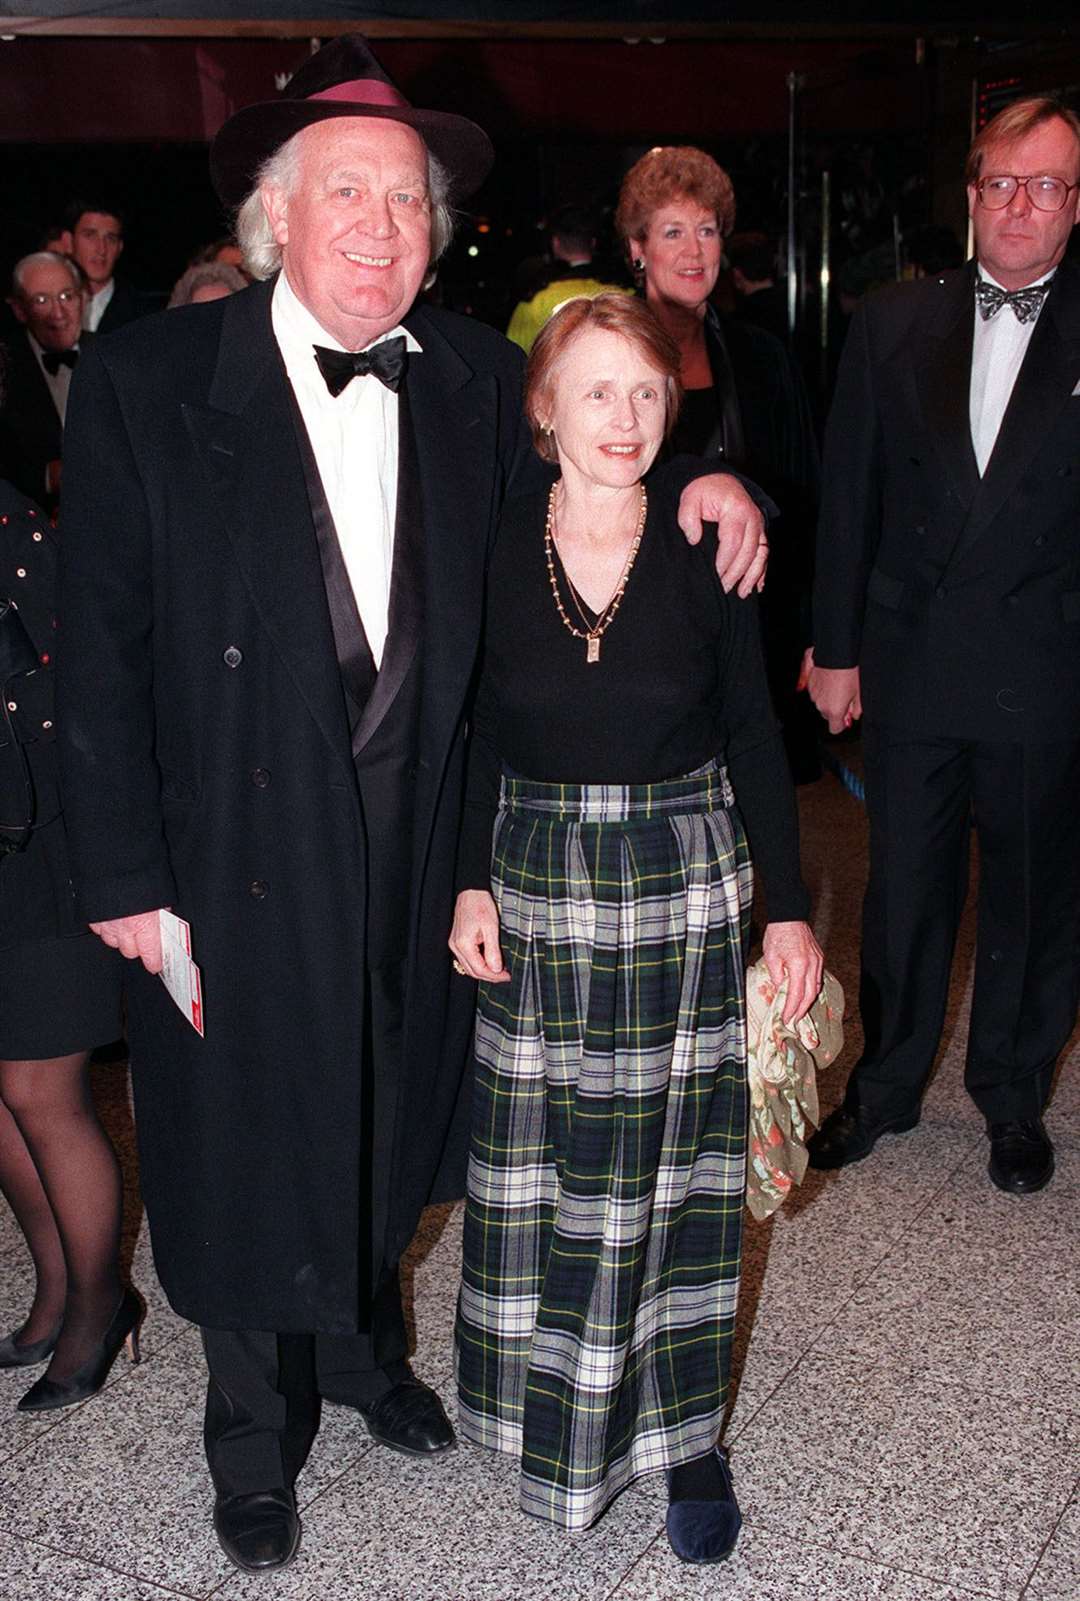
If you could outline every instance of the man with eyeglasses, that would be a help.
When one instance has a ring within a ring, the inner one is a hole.
[[[44,250],[24,257],[14,267],[10,305],[25,334],[10,341],[0,417],[0,473],[31,498],[52,511],[58,499],[63,429],[72,374],[87,335],[82,332],[84,292],[79,268],[64,255]]]
[[[1057,1059],[1071,1034],[1077,1010],[1080,902],[1080,457],[1080,269],[1062,258],[1080,213],[1080,120],[1062,103],[1043,97],[1016,101],[991,121],[971,146],[965,176],[976,258],[964,269],[889,288],[858,306],[846,346],[827,432],[809,692],[834,733],[861,715],[870,829],[870,876],[864,908],[860,1002],[866,1043],[841,1105],[810,1143],[811,1165],[830,1169],[867,1157],[880,1135],[913,1129],[942,1034],[955,938],[966,891],[972,817],[979,849],[978,928],[965,1086],[988,1125],[990,1178],[1001,1190],[1024,1195],[1050,1182],[1055,1154],[1042,1120]]]

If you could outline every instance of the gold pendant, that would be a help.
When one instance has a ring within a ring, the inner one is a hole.
[[[587,643],[587,663],[592,664],[597,663],[600,658],[600,638],[597,636],[589,636]]]

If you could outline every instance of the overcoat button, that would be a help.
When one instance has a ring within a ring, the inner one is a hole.
[[[1045,535],[1037,535],[1034,540],[1035,547],[1041,547],[1046,544]]]
[[[23,566],[16,569],[16,576],[21,579],[26,578],[26,570]]]
[[[7,704],[7,708],[9,712],[14,712],[18,709],[17,702],[13,701],[9,701]]]
[[[1004,952],[1000,949],[995,949],[990,952],[990,959],[996,963],[1002,961],[1004,958]]]
[[[947,595],[947,590],[944,585],[939,585],[935,591],[936,597],[939,599],[944,599]]]
[[[32,534],[32,538],[34,542],[41,542],[44,537],[40,530],[35,530]]]
[[[249,892],[253,899],[262,899],[266,897],[270,888],[266,881],[256,880],[251,883]]]
[[[223,652],[223,659],[226,665],[230,668],[235,668],[239,666],[243,659],[243,654],[237,646],[231,645]]]
[[[251,779],[254,786],[263,790],[270,785],[271,777],[269,770],[261,768],[257,768],[251,772]]]
[[[44,720],[42,723],[42,728],[46,730],[50,730],[52,728],[53,724],[51,720]]]

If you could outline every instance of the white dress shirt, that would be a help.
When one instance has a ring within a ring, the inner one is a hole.
[[[980,476],[984,474],[995,444],[1012,391],[1038,319],[1045,307],[1045,296],[1037,316],[1022,323],[1008,305],[1003,305],[992,318],[983,319],[976,300],[969,401],[971,436]],[[978,271],[982,280],[1003,288],[980,264]],[[1037,284],[1047,283],[1057,268],[1033,282]]]
[[[283,270],[278,277],[271,303],[272,325],[310,440],[356,602],[377,667],[381,664],[387,632],[396,509],[398,465],[398,396],[373,375],[354,377],[337,398],[331,396],[314,358],[314,345],[340,350],[345,348],[324,329],[293,292]],[[404,335],[409,352],[421,352],[418,340],[399,325],[370,343]]]
[[[99,291],[85,298],[83,316],[83,327],[85,331],[96,332],[104,314],[113,296],[115,288],[115,280],[111,278]]]

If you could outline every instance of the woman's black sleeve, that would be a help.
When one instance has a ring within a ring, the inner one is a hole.
[[[811,899],[801,876],[798,817],[795,792],[779,726],[772,707],[767,686],[756,597],[741,601],[735,594],[724,596],[718,582],[726,624],[721,667],[728,771],[749,840],[752,857],[764,889],[768,922],[808,920]]]
[[[499,798],[501,765],[494,741],[495,706],[493,688],[482,672],[468,731],[465,803],[456,874],[456,889],[458,893],[468,889],[490,889],[492,834]]]

